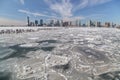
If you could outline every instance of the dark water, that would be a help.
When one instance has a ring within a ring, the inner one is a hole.
[[[8,72],[0,72],[0,80],[12,80],[12,76],[11,78],[12,73]]]
[[[23,57],[27,58],[25,55],[30,51],[34,51],[38,49],[39,48],[34,47],[36,48],[29,48],[25,47],[27,48],[20,47],[19,45],[16,45],[8,47],[9,48],[14,50],[14,51],[11,55],[3,57],[1,60],[3,60],[16,57],[19,58],[19,57]]]
[[[11,55],[8,55],[2,58],[0,58],[0,60],[3,60],[16,57],[19,58],[28,58],[30,57],[26,57],[26,54],[31,51],[35,51],[40,49],[44,51],[52,51],[55,47],[56,46],[51,46],[47,45],[49,46],[38,47],[40,46],[36,47],[20,47],[21,44],[16,44],[18,45],[10,46],[3,49],[10,49],[15,50],[11,53],[9,54]],[[45,40],[37,42],[37,43],[41,44],[47,42],[48,44],[52,43],[56,43],[59,41],[53,40]],[[4,53],[0,53],[3,54],[8,52],[4,52],[2,52]],[[1,47],[0,47],[1,50],[3,48]],[[7,51],[9,52],[11,51]]]
[[[52,46],[49,46],[51,47],[42,47],[40,48],[44,51],[51,51],[56,47]]]
[[[1,61],[11,58],[30,58],[25,55],[31,51],[35,51],[40,49],[44,51],[51,51],[56,47],[54,46],[50,46],[50,45],[39,47],[40,46],[36,47],[21,47],[19,46],[23,44],[19,44],[15,45],[6,47],[0,47],[0,52],[1,50],[0,55],[3,55],[2,59],[1,57],[0,60]],[[8,72],[0,72],[0,80],[13,80],[12,73]],[[46,43],[47,41],[48,44],[53,43],[51,44],[56,43],[58,42],[55,40],[44,40],[42,41],[36,42],[40,44],[39,45],[43,43]],[[4,56],[5,52],[7,54],[9,54]],[[2,65],[1,63],[0,65]]]

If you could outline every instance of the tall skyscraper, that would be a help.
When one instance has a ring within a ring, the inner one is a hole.
[[[87,26],[90,27],[92,26],[92,21],[90,19],[87,23]]]
[[[50,26],[52,26],[53,28],[54,24],[54,20],[50,20]]]
[[[96,27],[101,27],[101,22],[96,22],[95,28]]]
[[[43,19],[41,19],[40,22],[40,26],[43,26]]]
[[[75,24],[77,28],[79,25],[79,20],[76,20],[76,24]]]
[[[105,22],[105,27],[110,27],[110,22]]]
[[[38,20],[35,20],[35,26],[38,26]]]
[[[72,25],[72,21],[70,21],[69,24],[70,28]]]
[[[60,26],[60,23],[58,19],[56,22],[56,26]]]
[[[79,20],[79,27],[81,27],[81,20]]]
[[[29,16],[27,16],[27,25],[30,26]]]
[[[63,20],[61,20],[61,22],[60,26],[63,26]]]

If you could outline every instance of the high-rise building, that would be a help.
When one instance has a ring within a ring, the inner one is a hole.
[[[72,25],[72,21],[70,21],[69,24],[70,28]]]
[[[105,27],[110,27],[110,22],[105,22]]]
[[[50,26],[52,26],[53,28],[54,24],[54,20],[50,20]]]
[[[35,23],[34,22],[30,22],[29,25],[30,26],[35,26]]]
[[[43,19],[41,19],[40,22],[40,26],[43,26]]]
[[[65,21],[67,22],[63,22],[63,26],[66,27],[68,27],[69,23],[70,22]]]
[[[60,26],[60,23],[58,19],[56,22],[56,26]]]
[[[95,27],[101,27],[101,22],[97,21],[95,23]]]
[[[63,26],[63,20],[61,20],[60,26]]]
[[[35,20],[35,26],[38,26],[38,20]]]
[[[115,25],[112,21],[111,26],[112,27],[114,27],[112,28],[116,27],[116,23]]]
[[[27,16],[27,25],[30,26],[30,23],[29,16]]]
[[[90,19],[87,24],[88,28],[89,27],[93,26],[93,23]]]
[[[79,20],[79,27],[81,27],[81,20]]]
[[[76,27],[80,26],[79,25],[79,20],[76,20]]]

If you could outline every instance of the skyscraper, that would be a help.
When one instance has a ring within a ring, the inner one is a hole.
[[[43,19],[41,19],[40,22],[40,26],[43,26]]]
[[[35,20],[35,26],[38,26],[38,20]]]
[[[77,28],[79,25],[79,20],[76,20],[76,24],[75,24]]]
[[[105,22],[105,27],[110,27],[110,22]]]
[[[50,26],[52,26],[53,28],[54,24],[54,20],[50,20]]]
[[[28,21],[27,25],[30,26],[29,16],[27,16],[27,23]]]
[[[56,22],[56,26],[60,26],[60,23],[58,19]]]
[[[81,20],[79,20],[79,27],[81,27]]]
[[[92,23],[92,21],[90,19],[87,23],[88,28],[89,27],[93,26]]]
[[[95,24],[96,27],[101,27],[101,22],[96,22],[96,26]]]

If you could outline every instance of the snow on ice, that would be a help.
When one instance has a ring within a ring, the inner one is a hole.
[[[53,28],[55,27],[49,28],[32,28],[27,27],[25,28],[24,29],[33,29],[36,31],[32,32],[23,33],[1,34],[0,37],[0,74],[2,74],[2,76],[0,76],[0,79],[8,80],[8,78],[12,79],[13,80],[34,80],[32,79],[41,80],[92,80],[108,80],[104,78],[106,77],[105,76],[113,75],[112,79],[117,77],[116,76],[118,72],[119,74],[120,68],[119,69],[120,63],[120,31],[119,29],[111,28],[59,28]],[[1,28],[0,30],[12,29],[10,28],[11,27],[7,28]],[[12,75],[11,76],[8,74],[12,73]],[[24,28],[22,27],[18,28],[22,29]],[[13,29],[19,29],[15,28],[11,28]]]

